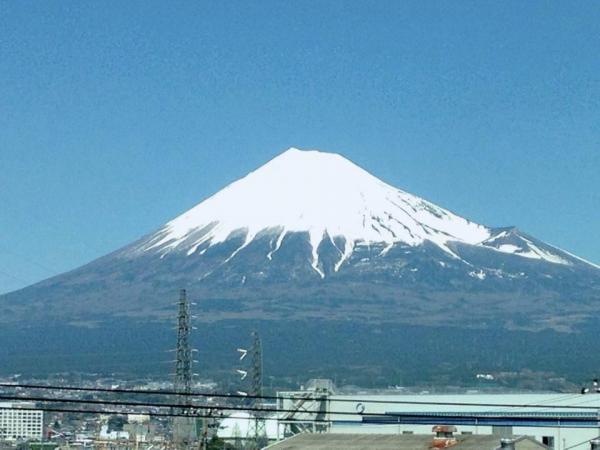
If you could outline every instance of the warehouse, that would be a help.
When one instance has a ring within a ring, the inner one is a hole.
[[[281,411],[279,425],[285,437],[304,432],[327,432],[337,434],[430,434],[432,425],[454,425],[458,435],[491,435],[499,437],[514,436],[528,436],[554,450],[589,450],[589,441],[600,436],[600,393],[580,394],[532,393],[500,394],[470,393],[460,394],[395,394],[381,393],[339,394],[324,380],[314,380],[305,390],[279,393],[278,405]]]

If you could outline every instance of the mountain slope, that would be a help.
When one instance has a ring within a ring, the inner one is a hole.
[[[420,198],[386,184],[339,155],[291,149],[138,241],[74,270],[0,297],[0,373],[78,371],[150,373],[166,371],[165,350],[173,346],[174,303],[179,289],[186,288],[195,302],[197,332],[192,336],[200,349],[200,369],[204,376],[227,377],[235,363],[235,348],[243,344],[251,329],[258,329],[262,335],[267,373],[284,378],[335,377],[343,382],[365,384],[466,382],[476,373],[492,371],[518,372],[525,367],[579,380],[582,369],[594,374],[598,367],[587,351],[598,343],[597,318],[600,313],[600,268],[514,228],[493,228],[472,222]]]
[[[290,149],[140,240],[80,268],[0,298],[2,321],[35,320],[103,323],[111,317],[129,317],[138,320],[163,319],[172,315],[171,300],[179,288],[187,287],[199,301],[206,321],[267,319],[280,321],[291,314],[300,319],[319,317],[335,320],[414,323],[434,326],[452,321],[473,327],[492,322],[507,327],[572,331],[599,313],[600,269],[592,264],[512,228],[493,228],[472,222],[416,196],[386,184],[338,154]]]
[[[273,238],[266,256],[270,260],[288,233],[307,232],[312,252],[311,266],[322,277],[326,276],[320,266],[318,248],[326,239],[339,250],[339,257],[334,266],[336,272],[352,254],[357,245],[384,244],[383,255],[396,244],[401,243],[416,246],[430,241],[453,257],[458,258],[449,247],[450,242],[487,246],[501,252],[568,265],[573,261],[558,250],[540,250],[531,242],[507,230],[495,234],[487,227],[471,222],[427,201],[388,185],[339,155],[314,151],[302,151],[292,148],[165,225],[136,248],[139,252],[158,252],[163,256],[171,252],[184,252],[188,255],[201,254],[211,247],[224,242],[236,234],[243,234],[243,242],[232,252],[227,261],[231,259],[261,234],[269,234]],[[518,239],[518,243],[509,243],[510,235]]]

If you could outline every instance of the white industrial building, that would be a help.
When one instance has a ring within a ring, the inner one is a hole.
[[[35,440],[41,440],[43,436],[43,411],[31,409],[36,407],[34,403],[26,402],[14,402],[12,403],[0,403],[0,441]]]
[[[253,416],[249,413],[242,411],[236,411],[220,422],[217,433],[218,437],[230,443],[243,442],[255,436],[255,426],[256,422]],[[279,428],[276,416],[271,415],[264,418],[266,436],[269,442],[273,442],[283,438],[281,431]]]
[[[555,450],[589,450],[591,440],[600,436],[600,393],[576,394],[493,394],[473,393],[448,395],[426,394],[362,394],[344,395],[336,394],[327,380],[314,381],[305,390],[279,393],[278,407],[281,411],[279,425],[284,435],[288,436],[303,432],[317,432],[369,434],[429,434],[433,425],[454,425],[458,434],[468,434],[507,436],[529,436]]]

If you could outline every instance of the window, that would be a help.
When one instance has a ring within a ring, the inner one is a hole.
[[[554,449],[554,437],[552,436],[543,436],[542,439],[542,443],[552,449]]]

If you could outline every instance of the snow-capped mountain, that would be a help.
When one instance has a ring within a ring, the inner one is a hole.
[[[458,351],[473,364],[487,364],[513,371],[535,360],[546,367],[547,348],[566,356],[564,372],[591,359],[579,349],[597,344],[597,318],[600,313],[600,268],[512,227],[497,228],[481,225],[387,184],[338,154],[290,149],[138,241],[77,269],[0,297],[0,357],[17,361],[24,344],[31,341],[30,352],[52,355],[66,347],[75,359],[71,365],[56,366],[58,370],[72,370],[91,352],[111,348],[125,359],[124,366],[141,355],[150,362],[156,361],[156,348],[171,348],[175,301],[179,289],[186,288],[194,301],[204,358],[213,358],[214,367],[229,367],[227,348],[238,346],[252,328],[259,327],[269,354],[269,360],[289,376],[295,360],[297,371],[314,370],[321,375],[356,372],[355,361],[360,360],[391,374],[418,361],[438,375],[442,363],[449,367],[465,364],[452,356]],[[497,355],[507,354],[499,367]],[[93,364],[111,359],[94,357]]]
[[[12,306],[4,318],[42,315],[80,320],[106,315],[161,318],[171,313],[166,305],[179,288],[186,287],[198,297],[212,320],[269,318],[280,319],[293,311],[296,317],[328,317],[335,320],[403,321],[432,324],[465,317],[467,307],[469,318],[479,325],[492,317],[508,326],[570,330],[600,311],[600,268],[513,228],[495,228],[478,224],[382,181],[338,154],[291,148],[135,243],[77,269],[0,298],[0,304]]]
[[[320,259],[319,248],[324,240],[329,240],[339,253],[334,265],[335,272],[341,269],[358,246],[382,246],[379,256],[383,256],[395,245],[419,246],[426,242],[433,244],[454,259],[462,259],[450,248],[457,243],[492,248],[499,252],[566,265],[572,264],[572,258],[565,257],[564,252],[538,248],[534,243],[510,230],[503,230],[497,233],[485,226],[472,222],[427,201],[385,183],[338,154],[315,151],[304,151],[291,148],[248,175],[230,185],[170,222],[135,248],[134,252],[154,252],[162,256],[177,252],[200,257],[210,248],[226,241],[237,233],[243,235],[243,240],[222,263],[228,263],[259,236],[269,235],[269,245],[264,254],[265,259],[271,260],[289,233],[306,233],[311,250],[311,267],[322,277],[326,277]]]

